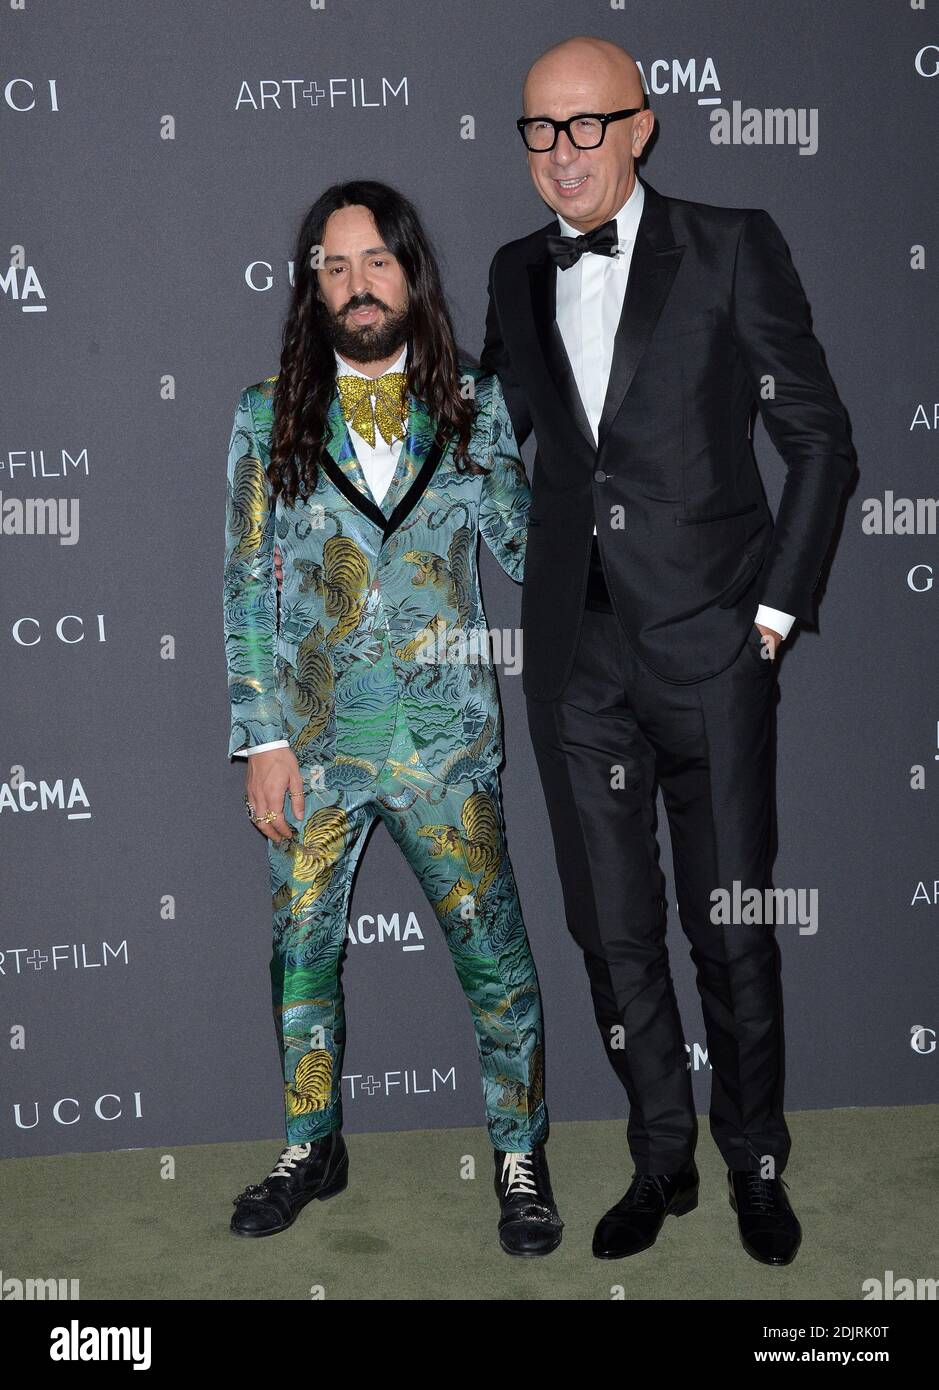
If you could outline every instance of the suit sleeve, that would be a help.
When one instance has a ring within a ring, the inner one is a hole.
[[[503,339],[495,289],[495,271],[497,256],[490,265],[488,288],[489,297],[488,303],[485,341],[481,361],[482,371],[498,377],[519,447],[524,444],[532,430],[532,421],[526,398],[514,371]]]
[[[786,464],[786,475],[761,590],[768,602],[808,623],[815,623],[815,591],[838,517],[842,496],[856,469],[847,416],[825,364],[821,346],[812,331],[809,306],[781,232],[769,214],[759,208],[751,212],[742,225],[736,255],[732,304],[732,327],[767,433]]]
[[[490,377],[489,425],[484,466],[489,470],[483,478],[479,525],[484,540],[497,561],[510,577],[520,582],[523,578],[530,502],[529,483],[516,441],[512,420],[497,377]]]
[[[273,566],[274,518],[269,486],[254,425],[249,391],[242,392],[235,413],[228,454],[223,589],[223,622],[231,722],[229,757],[254,746],[288,738],[275,686],[274,665],[277,624],[277,597]]]

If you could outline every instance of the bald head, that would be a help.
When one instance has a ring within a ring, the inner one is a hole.
[[[616,98],[615,105],[600,109],[619,109],[623,107],[641,105],[644,96],[639,68],[630,54],[612,42],[587,36],[577,36],[563,41],[549,49],[533,63],[526,76],[523,88],[523,102],[525,114],[550,114],[530,106],[530,99],[548,89],[581,85],[592,91],[603,91]]]
[[[553,210],[579,231],[588,231],[614,217],[635,188],[634,164],[654,128],[652,112],[641,110],[629,117],[619,117],[604,124],[601,144],[582,149],[589,142],[588,123],[572,128],[576,141],[582,132],[579,147],[563,131],[558,133],[554,149],[529,151],[529,169],[536,189]],[[644,96],[640,72],[633,57],[613,42],[580,35],[553,46],[537,59],[526,75],[523,88],[523,115],[565,121],[576,115],[608,115],[643,106]]]

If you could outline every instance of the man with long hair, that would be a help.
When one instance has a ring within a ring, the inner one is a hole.
[[[273,907],[272,1004],[283,1064],[287,1144],[268,1177],[236,1196],[231,1230],[254,1238],[284,1231],[308,1202],[333,1196],[347,1185],[348,1156],[341,1133],[341,1086],[345,1025],[339,974],[353,874],[371,825],[380,818],[410,864],[436,913],[474,1019],[500,1212],[500,1244],[511,1255],[543,1255],[562,1239],[546,1162],[541,999],[505,840],[498,771],[502,755],[501,718],[476,567],[479,533],[509,576],[521,579],[530,492],[498,381],[459,361],[435,259],[412,204],[383,183],[360,181],[328,188],[305,215],[294,258],[295,279],[278,374],[244,390],[238,403],[229,447],[224,584],[224,627],[231,710],[230,754],[247,757],[246,803],[252,820],[267,838]],[[283,573],[278,606],[274,541]]]

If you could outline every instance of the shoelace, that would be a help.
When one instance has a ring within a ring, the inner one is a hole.
[[[268,1178],[279,1177],[290,1177],[297,1162],[309,1156],[312,1147],[310,1143],[287,1146],[281,1154],[279,1159]]]
[[[779,1209],[775,1190],[769,1180],[762,1178],[759,1173],[751,1171],[747,1173],[747,1200],[755,1208],[765,1214],[778,1211]]]
[[[537,1196],[537,1189],[534,1182],[534,1175],[531,1167],[532,1157],[531,1153],[505,1153],[502,1173],[506,1196],[525,1195]]]
[[[628,1195],[631,1204],[641,1205],[645,1198],[654,1191],[663,1202],[665,1198],[664,1189],[659,1177],[651,1174],[643,1174],[636,1177],[634,1187]]]

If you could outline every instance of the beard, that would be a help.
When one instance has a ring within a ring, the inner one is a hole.
[[[411,332],[411,317],[409,305],[398,311],[394,311],[369,293],[351,297],[339,312],[334,314],[322,306],[327,337],[334,350],[353,362],[369,363],[390,357],[404,347]],[[371,306],[382,309],[384,316],[376,325],[355,326],[345,318],[347,310]]]

